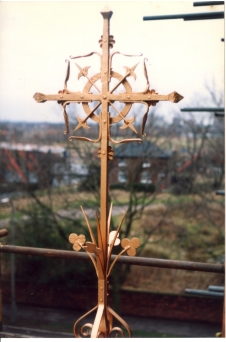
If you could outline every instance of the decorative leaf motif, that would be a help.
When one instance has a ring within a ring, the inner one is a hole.
[[[115,43],[114,37],[115,36],[111,35],[109,37],[109,47],[112,48],[113,48],[114,43]]]
[[[121,244],[123,248],[129,247],[131,248],[127,249],[127,254],[130,256],[135,256],[136,254],[136,247],[137,249],[140,245],[140,242],[138,238],[133,238],[130,240],[126,238],[121,241]]]
[[[83,247],[86,251],[90,253],[94,253],[98,255],[102,253],[102,250],[100,248],[96,247],[96,245],[94,243],[88,242],[87,241],[86,246]]]
[[[129,119],[124,119],[124,123],[123,126],[120,127],[120,129],[125,129],[129,127],[137,134],[137,132],[135,128],[132,124],[135,120],[135,118],[133,117]]]
[[[113,48],[114,43],[115,43],[114,37],[115,36],[111,35],[109,37],[109,47],[112,48]],[[99,43],[101,48],[102,48],[103,42],[103,35],[101,35],[101,39],[97,42]]]
[[[156,104],[160,101],[156,100],[158,101],[145,101],[147,102],[149,106],[156,106]],[[153,89],[149,90],[151,89],[149,89],[146,93],[147,94],[159,94]]]
[[[80,71],[78,75],[78,79],[80,79],[80,77],[85,76],[89,75],[88,74],[88,70],[90,67],[91,66],[87,66],[83,68],[82,68],[76,63],[75,63],[78,68]]]
[[[67,89],[67,83],[69,79],[70,75],[70,61],[68,60],[66,60],[67,64],[66,77],[65,75],[64,89]]]
[[[109,234],[109,242],[108,240],[109,247],[113,242],[115,237],[116,231],[111,231]],[[116,246],[120,244],[120,239],[118,238],[119,234],[118,232],[116,239],[114,243],[114,246]]]
[[[85,118],[85,120],[79,117],[79,115],[76,116],[78,123],[78,124],[75,128],[73,132],[77,131],[80,127],[83,127],[85,129],[89,129],[91,128],[87,125],[86,120]]]
[[[114,158],[114,151],[111,146],[108,146],[108,159],[113,160]]]
[[[134,77],[135,81],[136,79],[136,73],[135,75],[134,71],[139,63],[139,62],[131,68],[130,68],[126,66],[123,67],[126,69],[126,77],[130,76]]]
[[[108,155],[108,159],[111,160],[115,159],[114,158],[114,151],[111,146],[108,146],[108,150],[107,151]],[[98,150],[98,157],[101,158],[102,156],[102,151],[100,147]]]
[[[84,235],[82,234],[78,235],[74,233],[70,234],[69,238],[69,242],[73,245],[73,249],[76,251],[78,251],[82,248],[80,247],[85,243],[86,239]]]
[[[149,60],[146,58],[144,60],[144,73],[147,83],[149,89],[150,84],[149,83],[149,82],[147,70],[145,61]]]

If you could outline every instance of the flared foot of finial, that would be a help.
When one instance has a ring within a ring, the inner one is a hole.
[[[75,322],[74,327],[74,333],[75,337],[79,338],[86,337],[98,338],[121,337],[132,337],[132,333],[130,328],[128,324],[112,309],[108,306],[104,308],[102,313],[103,314],[99,315],[101,308],[100,306],[97,306],[82,316]],[[96,317],[94,323],[85,323],[81,327],[80,322],[92,313],[97,311]],[[120,323],[122,327],[113,326],[113,317]],[[106,320],[106,322],[103,321]]]

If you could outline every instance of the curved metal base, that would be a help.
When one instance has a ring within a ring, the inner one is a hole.
[[[132,332],[128,324],[112,309],[108,306],[104,308],[104,305],[97,305],[92,309],[82,316],[76,321],[74,325],[74,329],[73,329],[75,337],[80,338],[85,337],[89,337],[96,338],[94,337],[102,338],[115,337],[119,337],[118,334],[120,334],[120,337],[125,337],[125,334],[122,328],[115,326],[113,326],[113,317],[124,327],[128,334],[127,338],[128,337],[132,337]],[[78,325],[82,320],[95,311],[97,309],[96,317],[93,324],[91,323],[86,323],[79,327]],[[104,326],[104,329],[101,329],[101,326]]]

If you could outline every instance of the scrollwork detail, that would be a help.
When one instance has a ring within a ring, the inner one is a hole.
[[[109,338],[111,336],[113,332],[120,332],[118,333],[120,333],[122,338],[124,338],[124,333],[122,329],[118,327],[114,327],[114,329],[113,327],[109,334]],[[115,338],[116,337],[117,338],[118,337],[117,333],[116,334]]]
[[[83,332],[84,329],[87,328],[91,329],[92,331],[93,325],[89,323],[84,324],[81,328],[81,333],[79,333],[78,324],[85,318],[90,314],[95,311],[98,307],[99,306],[95,306],[95,307],[82,316],[75,322],[73,330],[75,337],[80,338],[83,336],[84,337],[90,336],[91,334],[91,333],[88,335],[82,335],[87,332]]]
[[[81,334],[84,338],[85,337],[91,336],[91,332],[93,327],[93,324],[89,323],[84,324],[81,328]],[[85,329],[86,329],[88,328],[88,329],[86,332]]]

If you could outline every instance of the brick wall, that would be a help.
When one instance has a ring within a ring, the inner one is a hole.
[[[221,323],[222,319],[223,305],[223,298],[192,297],[188,295],[183,295],[161,294],[146,292],[122,290],[121,295],[121,315],[130,315],[146,317],[165,318],[173,319],[181,321],[193,321],[200,322]],[[16,285],[16,302],[21,304],[57,308],[67,308],[84,311],[84,313],[97,305],[97,290],[93,289],[75,289],[67,290],[62,286],[37,285],[30,283],[21,283]],[[2,282],[2,295],[3,305],[10,302],[10,284]],[[111,304],[111,290],[110,292],[110,306]]]

